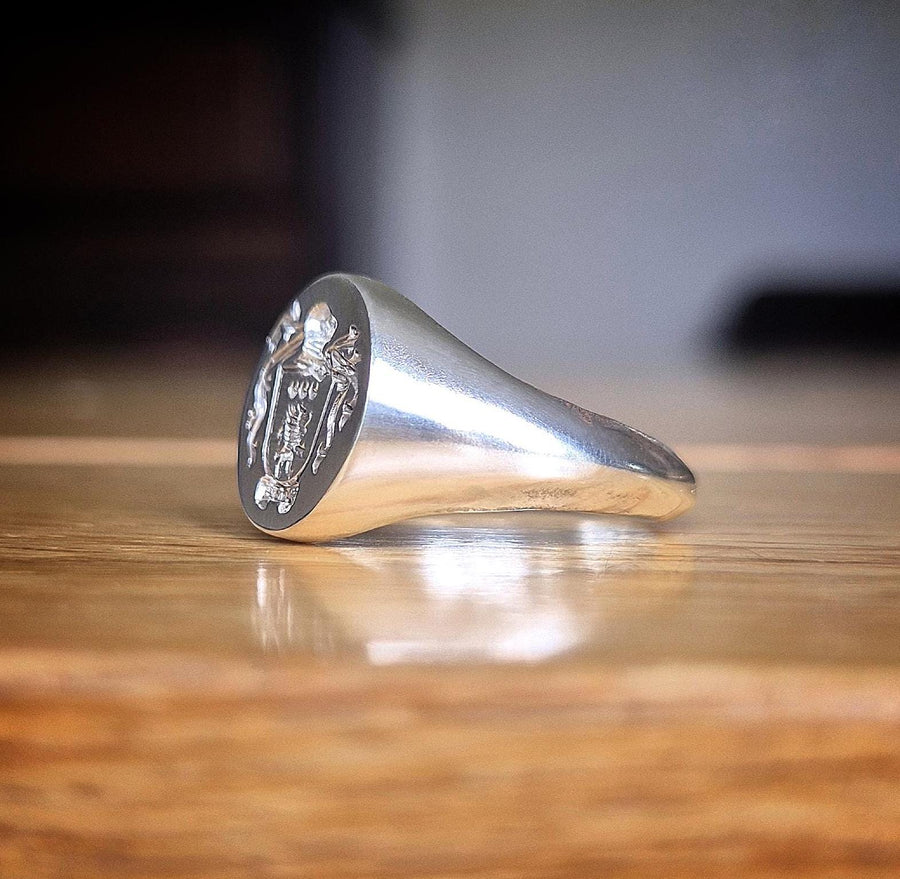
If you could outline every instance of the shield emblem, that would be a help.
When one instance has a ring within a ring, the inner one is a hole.
[[[354,325],[345,336],[335,340],[338,323],[327,304],[317,303],[303,316],[296,300],[267,340],[269,354],[260,369],[254,391],[254,401],[247,418],[248,467],[255,463],[260,433],[263,433],[261,455],[264,474],[257,483],[254,495],[255,504],[262,510],[273,501],[282,515],[289,512],[297,497],[300,479],[309,468],[314,474],[327,453],[336,432],[341,430],[352,412],[357,396],[356,365],[359,361],[355,344],[359,334]]]

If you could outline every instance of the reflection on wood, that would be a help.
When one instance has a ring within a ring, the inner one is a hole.
[[[321,644],[297,637],[303,623],[295,608],[314,597],[318,618],[327,619],[375,665],[416,662],[533,662],[579,652],[606,640],[606,629],[623,625],[607,618],[610,607],[621,610],[624,595],[638,598],[631,608],[639,618],[651,615],[656,595],[667,595],[689,584],[691,569],[689,550],[640,528],[607,523],[595,518],[570,515],[484,515],[474,522],[471,516],[441,517],[379,531],[378,535],[358,538],[353,545],[312,548],[295,561],[258,565],[256,602],[268,625],[260,634],[264,645],[289,645],[318,653]],[[330,649],[335,637],[311,632]],[[389,540],[391,551],[381,551]]]

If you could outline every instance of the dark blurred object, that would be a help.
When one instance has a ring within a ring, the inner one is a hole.
[[[775,353],[796,350],[861,354],[895,354],[900,352],[900,284],[809,284],[789,283],[763,286],[746,298],[726,328],[726,340],[729,348],[736,353],[753,354]]]
[[[156,11],[151,22],[142,12],[123,10],[95,21],[37,18],[10,29],[2,39],[6,130],[1,149],[0,192],[5,203],[1,279],[7,300],[0,338],[6,350],[44,344],[43,325],[56,327],[54,345],[84,342],[91,344],[226,333],[259,337],[291,291],[330,266],[333,235],[321,134],[319,76],[331,6],[297,4],[295,9],[276,13],[264,7],[218,8],[215,17],[185,10]]]

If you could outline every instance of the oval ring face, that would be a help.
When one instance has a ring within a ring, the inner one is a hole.
[[[363,414],[368,383],[371,347],[369,319],[362,297],[351,281],[337,275],[317,279],[290,302],[265,340],[266,344],[247,392],[239,435],[238,484],[242,505],[249,518],[260,528],[275,532],[291,527],[311,512],[337,476],[355,442]]]

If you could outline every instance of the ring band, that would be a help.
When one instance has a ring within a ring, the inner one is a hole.
[[[328,274],[313,282],[291,301],[269,335],[248,392],[239,436],[238,483],[242,506],[256,528],[290,540],[317,542],[350,535],[408,518],[442,513],[538,509],[670,518],[692,507],[696,485],[692,473],[670,449],[643,433],[541,391],[511,376],[467,347],[407,299],[382,283],[358,275]]]

